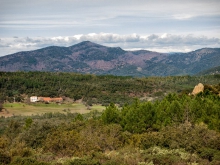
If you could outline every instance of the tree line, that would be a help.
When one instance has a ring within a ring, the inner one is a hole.
[[[197,76],[180,76],[158,77],[153,77],[139,78],[118,76],[106,75],[102,75],[98,76],[89,74],[65,73],[59,72],[55,73],[47,72],[0,72],[0,99],[2,102],[5,101],[13,102],[14,100],[18,102],[23,102],[27,98],[33,95],[39,96],[50,97],[68,97],[74,100],[82,99],[82,100],[90,105],[95,104],[100,104],[107,105],[112,102],[122,105],[126,102],[131,102],[134,97],[140,98],[151,97],[155,97],[162,98],[165,94],[170,93],[176,92],[181,93],[190,93],[195,85],[199,82],[212,85],[219,83],[220,77],[219,75]]]

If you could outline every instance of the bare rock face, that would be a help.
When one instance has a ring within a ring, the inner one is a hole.
[[[199,83],[199,84],[195,86],[192,92],[192,95],[195,95],[199,93],[204,91],[204,85],[201,83]]]

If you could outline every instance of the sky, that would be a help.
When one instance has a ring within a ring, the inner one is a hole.
[[[21,51],[25,51],[38,49],[53,45],[58,46],[70,46],[83,41],[90,41],[107,46],[116,47],[120,47],[126,50],[138,50],[142,49],[160,52],[187,52],[206,47],[216,48],[220,46],[220,0],[127,0],[35,0],[0,0],[0,56],[6,55]]]

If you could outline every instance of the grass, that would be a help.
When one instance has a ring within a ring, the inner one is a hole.
[[[90,109],[89,111],[85,105],[81,103],[65,104],[58,104],[52,103],[48,104],[40,103],[29,104],[21,103],[6,103],[2,106],[9,112],[5,114],[1,113],[0,112],[0,116],[5,116],[7,117],[15,115],[16,116],[20,115],[23,116],[27,116],[40,114],[54,112],[64,113],[68,112],[75,113],[80,113],[82,114],[90,112],[92,110],[96,110],[101,111],[105,109],[105,107],[100,105],[94,105],[90,107]]]

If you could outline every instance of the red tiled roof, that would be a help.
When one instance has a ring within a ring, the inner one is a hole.
[[[49,97],[43,97],[43,101],[51,101],[51,98]]]
[[[57,98],[43,97],[38,97],[39,100],[47,102],[54,101],[62,101],[64,100],[60,97],[61,98]]]

